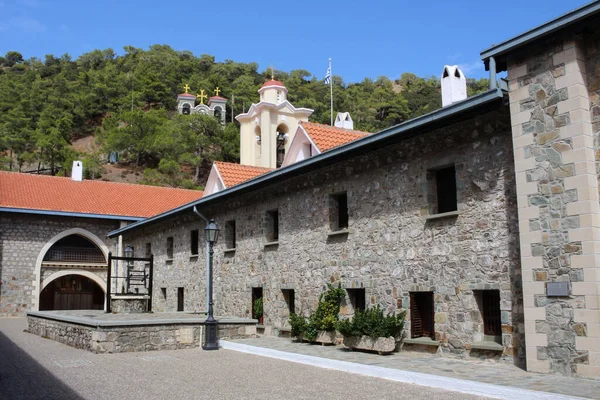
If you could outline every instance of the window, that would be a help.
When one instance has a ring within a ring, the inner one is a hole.
[[[236,247],[236,221],[234,220],[230,220],[232,221],[227,221],[225,226],[225,230],[226,248],[229,249],[235,249]]]
[[[366,294],[364,288],[359,288],[357,289],[346,289],[349,299],[354,311],[359,310],[365,310],[366,306]]]
[[[498,290],[483,290],[475,292],[483,321],[484,331],[485,336],[501,337],[501,323],[500,300],[500,295]]]
[[[433,292],[412,292],[410,295],[410,306],[411,338],[428,337],[434,340],[434,303]]]
[[[195,229],[197,230],[192,230],[190,233],[190,243],[191,255],[193,256],[198,255],[199,251],[199,230]]]
[[[173,259],[174,249],[173,237],[167,237],[167,259]]]
[[[349,220],[348,210],[347,193],[345,192],[343,193],[335,194],[330,197],[330,226],[333,231],[338,231],[343,229],[347,229]]]
[[[182,114],[187,115],[189,115],[191,111],[191,107],[190,104],[186,103],[185,103],[182,108]]]
[[[304,143],[303,146],[303,153],[306,159],[312,156],[312,145],[309,143]]]
[[[262,311],[256,309],[257,304],[256,300],[261,299],[263,299],[263,291],[262,287],[258,287],[258,288],[254,287],[256,288],[252,288],[252,298],[251,296],[252,302],[251,308],[252,312],[252,318],[255,319],[259,319],[259,323],[262,323],[262,318],[258,318],[262,315],[258,315],[257,311]]]
[[[457,210],[457,194],[456,181],[455,166],[441,169],[435,171],[437,209],[436,213],[440,214]]]
[[[178,287],[177,295],[178,293],[177,302],[177,311],[184,311],[184,288],[182,287]]]
[[[277,209],[275,210],[267,211],[265,219],[265,228],[266,238],[268,242],[277,242],[279,239],[279,213]]]
[[[282,289],[283,296],[287,306],[290,315],[291,314],[295,313],[295,293],[294,289]]]
[[[145,256],[146,258],[150,257],[152,253],[151,244],[152,243],[146,243],[145,246]]]
[[[168,299],[167,298],[167,289],[165,288],[161,288],[161,293],[164,300]]]

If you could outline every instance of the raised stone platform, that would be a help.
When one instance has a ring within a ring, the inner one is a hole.
[[[113,353],[139,351],[185,349],[199,347],[204,337],[204,324],[207,314],[177,313],[155,313],[109,314],[99,310],[72,310],[68,311],[27,311],[28,332],[74,347],[98,353]],[[215,317],[219,322],[218,331],[219,339],[255,338],[257,320],[226,317]]]

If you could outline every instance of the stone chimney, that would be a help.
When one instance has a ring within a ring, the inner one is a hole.
[[[442,104],[443,107],[447,106],[459,101],[467,99],[466,78],[460,69],[456,65],[452,66],[446,65],[445,64],[441,80]]]
[[[335,127],[351,130],[353,130],[353,121],[348,112],[339,112],[336,117],[334,124]]]
[[[83,179],[83,165],[82,161],[77,161],[77,160],[73,162],[72,172],[71,176],[73,181],[82,181]]]

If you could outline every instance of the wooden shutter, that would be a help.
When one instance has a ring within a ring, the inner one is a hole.
[[[419,301],[419,297],[420,297],[418,293],[410,293],[410,303],[411,325],[411,338],[417,338],[423,336],[423,329],[422,320]]]
[[[501,325],[500,300],[499,291],[492,290],[481,291],[482,295],[482,305],[484,325],[484,334],[496,336],[501,335]]]

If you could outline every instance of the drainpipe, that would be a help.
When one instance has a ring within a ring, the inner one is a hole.
[[[496,62],[494,57],[490,57],[489,60],[489,64],[490,84],[489,88],[491,89],[495,89],[497,88],[496,75],[497,74],[496,70]]]
[[[206,248],[205,259],[206,257],[206,286],[207,284],[206,293],[206,306],[208,311],[209,300],[210,302],[208,290],[209,270],[210,266],[209,265],[210,261],[208,255],[209,251],[210,251],[209,247],[209,243],[205,240]],[[196,206],[193,207],[193,212],[207,224],[209,223],[209,221],[204,215],[199,212]]]

